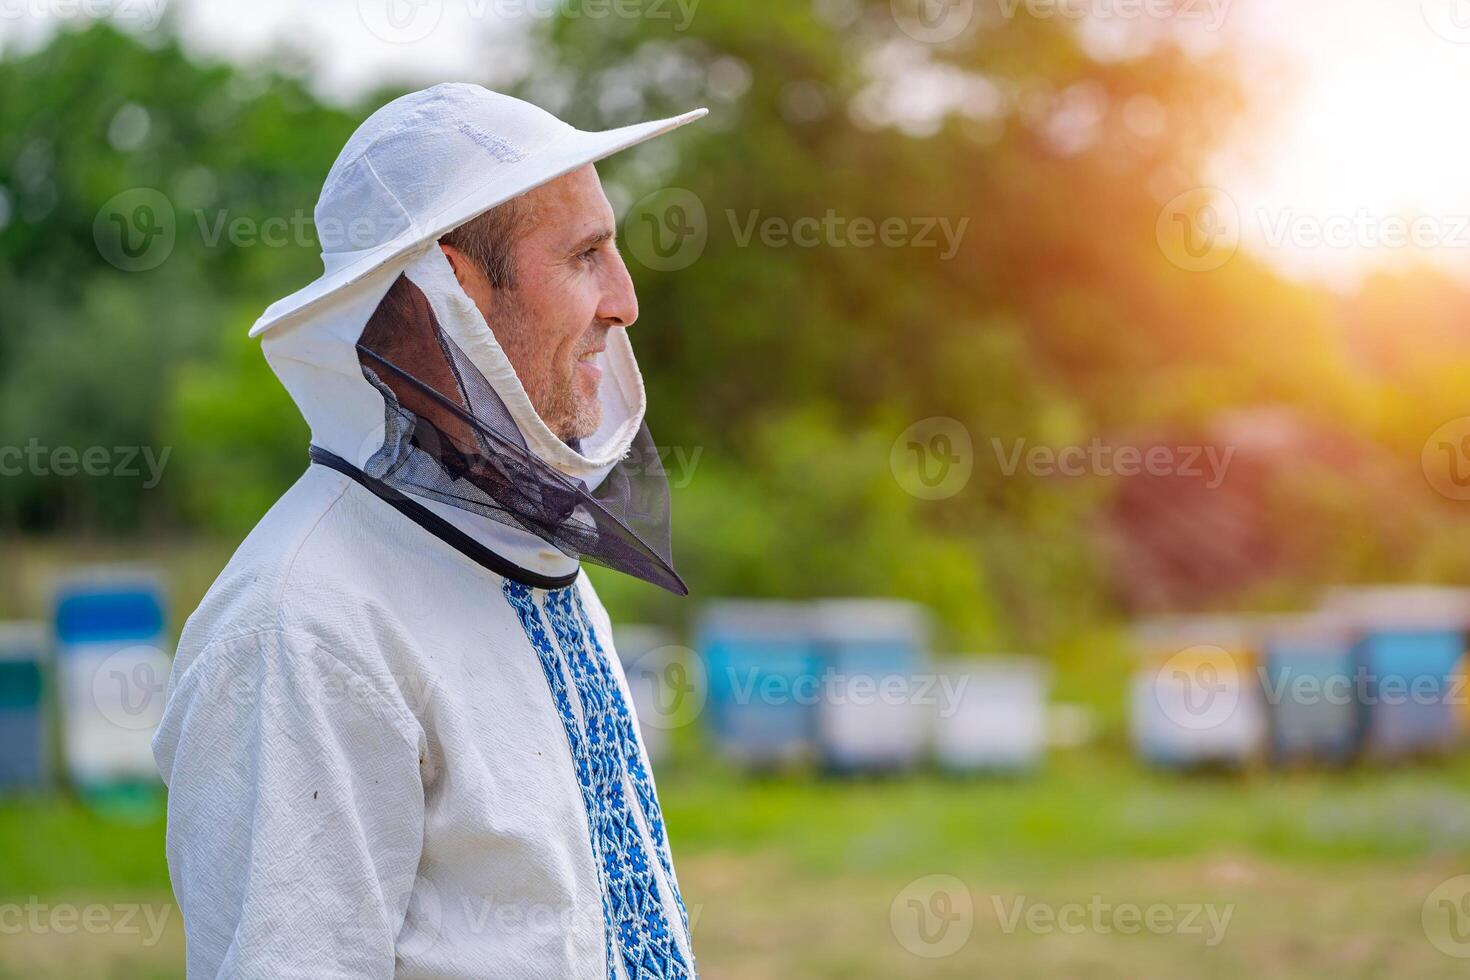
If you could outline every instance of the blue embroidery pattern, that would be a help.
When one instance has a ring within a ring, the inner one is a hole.
[[[544,603],[558,642],[569,663],[583,717],[578,724],[561,664],[528,586],[506,580],[503,591],[537,653],[567,735],[590,828],[593,859],[599,870],[608,940],[608,976],[613,976],[613,936],[629,980],[688,980],[694,975],[669,927],[660,895],[655,871],[648,859],[640,827],[626,800],[625,773],[633,783],[659,859],[687,930],[687,915],[673,879],[660,812],[638,750],[625,703],[603,657],[590,655],[572,605],[576,585],[548,593]],[[588,633],[600,656],[602,651],[588,625]]]
[[[657,855],[681,917],[686,937],[688,933],[688,916],[674,874],[661,810],[651,778],[644,764],[632,716],[624,700],[622,691],[611,672],[608,659],[599,642],[579,592],[568,588],[563,591],[575,600],[576,610],[586,636],[596,654],[588,658],[583,647],[583,658],[593,664],[604,690],[608,691],[613,702],[613,716],[619,742],[623,749],[625,762],[645,817]],[[553,597],[547,597],[549,609]]]
[[[528,587],[507,579],[502,590],[516,614],[537,655],[562,721],[576,766],[580,790],[590,823],[596,807],[592,775],[588,762],[588,755],[576,723],[565,680]],[[612,924],[614,920],[601,853],[601,842],[594,833],[592,842],[593,860],[597,868],[601,885],[606,941],[605,951],[608,980],[615,980]]]

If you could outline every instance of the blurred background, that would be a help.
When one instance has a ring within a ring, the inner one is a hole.
[[[649,421],[673,486],[675,550],[691,599],[596,570],[653,753],[702,975],[717,977],[1462,976],[1470,950],[1470,706],[1464,662],[1470,567],[1470,140],[1460,95],[1470,89],[1470,6],[1462,0],[351,0],[228,4],[220,0],[0,0],[0,788],[0,977],[182,977],[183,932],[164,864],[161,790],[146,748],[177,631],[243,535],[306,466],[307,430],[245,331],[264,307],[320,272],[312,209],[325,172],[356,123],[392,96],[441,80],[471,80],[530,99],[582,128],[606,128],[708,105],[709,119],[599,165],[643,308],[633,336],[650,393]]]

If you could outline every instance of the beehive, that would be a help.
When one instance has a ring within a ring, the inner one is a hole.
[[[707,679],[708,698],[703,716],[718,752],[737,763],[759,769],[808,762],[814,755],[815,706],[820,696],[819,662],[808,611],[803,604],[783,601],[725,600],[708,605],[697,629],[697,644]]]
[[[816,737],[821,758],[827,769],[840,772],[892,772],[915,768],[924,753],[928,717],[922,699],[935,695],[926,667],[929,629],[926,612],[916,604],[897,600],[841,599],[814,603],[809,611],[814,639],[822,670],[821,696],[815,716]]]
[[[940,685],[939,704],[932,713],[935,760],[943,769],[954,772],[1018,772],[1036,769],[1043,761],[1046,749],[1046,720],[1049,673],[1035,658],[1008,656],[950,658],[941,665],[938,674],[949,683]]]
[[[1140,757],[1153,764],[1174,767],[1205,765],[1247,766],[1263,756],[1267,727],[1265,706],[1258,674],[1261,619],[1249,617],[1172,617],[1144,622],[1134,632],[1139,659],[1130,690],[1130,719],[1133,744]]]
[[[47,715],[43,681],[43,662],[47,641],[46,631],[41,624],[29,623],[0,623],[0,793],[34,790],[43,786],[47,777]]]

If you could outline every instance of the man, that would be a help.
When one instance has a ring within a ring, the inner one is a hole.
[[[578,563],[591,559],[685,594],[668,554],[667,488],[643,423],[644,389],[625,333],[639,310],[593,161],[701,116],[703,111],[604,133],[581,133],[533,106],[471,85],[442,85],[392,101],[358,128],[329,173],[316,212],[326,274],[267,310],[251,331],[312,428],[311,466],[244,542],[183,630],[153,750],[169,790],[168,852],[172,882],[185,919],[190,978],[654,978],[695,976],[688,924],[653,783],[604,611]]]

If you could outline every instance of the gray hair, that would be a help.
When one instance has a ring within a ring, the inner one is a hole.
[[[479,267],[494,288],[512,290],[518,285],[513,250],[523,225],[529,216],[530,206],[523,196],[508,200],[473,218],[441,236],[440,243],[455,247]]]

